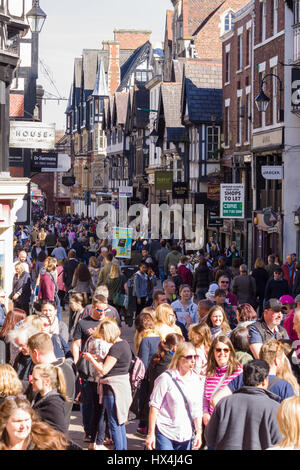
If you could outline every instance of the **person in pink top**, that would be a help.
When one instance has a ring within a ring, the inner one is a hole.
[[[243,369],[242,365],[238,362],[234,348],[229,338],[225,336],[218,336],[213,341],[210,349],[208,355],[206,378],[204,387],[203,406],[203,424],[206,426],[209,422],[214,409],[210,402],[210,401],[217,392],[227,385],[236,377],[242,373]]]
[[[280,297],[280,301],[285,307],[286,316],[285,317],[283,321],[282,325],[286,330],[291,341],[295,341],[298,340],[298,336],[294,328],[293,324],[294,320],[295,308],[295,302],[293,298],[289,295],[285,295]]]

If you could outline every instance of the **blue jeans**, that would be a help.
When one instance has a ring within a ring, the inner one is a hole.
[[[127,450],[127,444],[126,429],[125,424],[119,425],[118,422],[115,403],[115,399],[113,395],[103,395],[103,409],[102,414],[106,410],[107,412],[108,420],[114,444],[114,450]]]
[[[158,267],[159,272],[159,276],[161,280],[161,283],[163,283],[166,277],[165,278],[164,268],[160,267],[159,269]]]
[[[156,445],[155,450],[191,450],[191,440],[180,442],[175,441],[168,438],[159,432],[158,428],[156,427],[155,431],[156,439]]]
[[[61,305],[59,297],[57,295],[57,298],[55,299],[57,306],[57,316],[59,321],[62,321],[62,316]]]

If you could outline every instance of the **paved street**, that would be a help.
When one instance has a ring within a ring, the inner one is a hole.
[[[73,411],[71,417],[71,422],[69,430],[69,434],[72,440],[84,449],[88,448],[89,443],[83,442],[84,432],[82,424],[82,419],[80,411]],[[138,421],[134,421],[129,423],[126,427],[127,431],[128,445],[128,450],[142,450],[144,447],[144,439],[139,437],[135,433],[138,425]],[[123,323],[122,330],[122,337],[128,341],[132,346],[134,331],[134,327],[129,328],[128,326]],[[64,321],[68,324],[68,310],[63,312],[63,317]]]

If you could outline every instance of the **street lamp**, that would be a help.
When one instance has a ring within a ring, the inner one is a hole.
[[[44,11],[40,8],[39,4],[39,0],[33,0],[33,4],[32,8],[26,15],[27,20],[29,24],[31,32],[34,33],[40,33],[42,29],[47,16]]]
[[[263,89],[264,83],[267,78],[271,76],[276,78],[279,82],[280,101],[279,118],[280,121],[283,121],[282,99],[282,90],[283,92],[282,82],[278,76],[275,74],[271,73],[269,74],[268,74],[262,79],[260,92],[258,96],[255,99],[255,103],[259,112],[261,113],[267,111],[270,102],[270,98],[265,94]]]

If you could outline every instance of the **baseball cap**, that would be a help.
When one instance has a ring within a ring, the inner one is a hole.
[[[274,299],[269,299],[265,304],[265,309],[271,309],[275,311],[275,312],[279,312],[281,311],[283,306],[281,302],[277,299],[273,298]]]
[[[292,296],[288,295],[284,295],[282,296],[281,296],[279,300],[280,300],[280,302],[284,305],[293,305],[294,303],[294,298]]]

